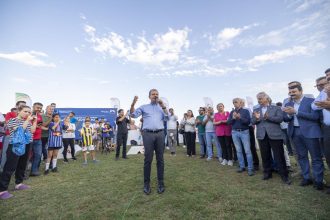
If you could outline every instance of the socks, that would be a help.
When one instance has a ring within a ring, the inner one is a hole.
[[[50,163],[46,163],[46,167],[45,170],[49,170]]]
[[[55,168],[57,164],[57,159],[54,159],[52,160],[53,164],[53,168]]]

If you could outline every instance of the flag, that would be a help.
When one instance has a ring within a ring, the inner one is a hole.
[[[162,100],[167,109],[168,107],[169,109],[169,103],[167,98],[163,97],[162,98],[161,96],[160,100]]]
[[[213,109],[213,100],[209,97],[204,97],[203,100],[206,108],[207,107],[212,107]]]
[[[15,93],[16,101],[15,103],[19,101],[25,101],[27,106],[33,107],[32,106],[32,101],[30,97],[29,96],[29,95],[22,93]]]
[[[120,100],[117,98],[116,97],[112,97],[111,99],[110,97],[110,108],[113,108],[120,109]]]

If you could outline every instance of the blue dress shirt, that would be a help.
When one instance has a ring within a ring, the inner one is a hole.
[[[164,121],[168,121],[168,115],[166,115],[161,107],[158,103],[156,104],[151,103],[149,104],[143,105],[138,108],[132,113],[131,112],[131,117],[136,118],[142,115],[143,121],[143,126],[142,130],[157,130],[164,129]]]

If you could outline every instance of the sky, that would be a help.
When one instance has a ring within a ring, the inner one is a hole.
[[[54,101],[58,107],[82,107],[99,108],[110,107],[110,99],[115,97],[119,99],[121,108],[128,109],[135,95],[139,96],[138,106],[149,102],[148,91],[153,88],[158,89],[160,97],[164,97],[179,116],[191,108],[196,115],[199,106],[204,106],[206,97],[215,105],[224,102],[226,110],[231,110],[233,97],[245,98],[249,96],[257,103],[256,94],[262,91],[268,93],[275,103],[287,97],[287,83],[296,80],[302,82],[304,93],[317,95],[315,79],[324,75],[324,70],[330,67],[329,43],[330,21],[330,0],[248,0],[244,1],[240,0],[168,0],[164,1],[146,0],[121,0],[73,1],[59,0],[55,1],[39,0],[24,1],[12,0],[1,0],[0,5],[0,112],[7,113],[15,104],[15,92],[27,93],[34,102],[41,102],[46,106]]]

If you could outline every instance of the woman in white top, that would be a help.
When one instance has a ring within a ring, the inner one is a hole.
[[[190,157],[195,157],[196,153],[196,147],[195,142],[196,138],[195,123],[195,119],[192,111],[190,110],[187,111],[187,116],[183,119],[181,123],[184,127],[186,143],[187,143],[187,156]]]
[[[75,131],[76,129],[75,124],[71,123],[70,122],[70,118],[68,117],[67,116],[64,120],[63,127],[62,127],[63,132],[62,137],[64,149],[63,152],[64,162],[68,162],[67,158],[67,154],[68,146],[70,146],[71,150],[72,159],[75,160],[76,160],[75,155],[75,148],[74,144],[75,136]]]

